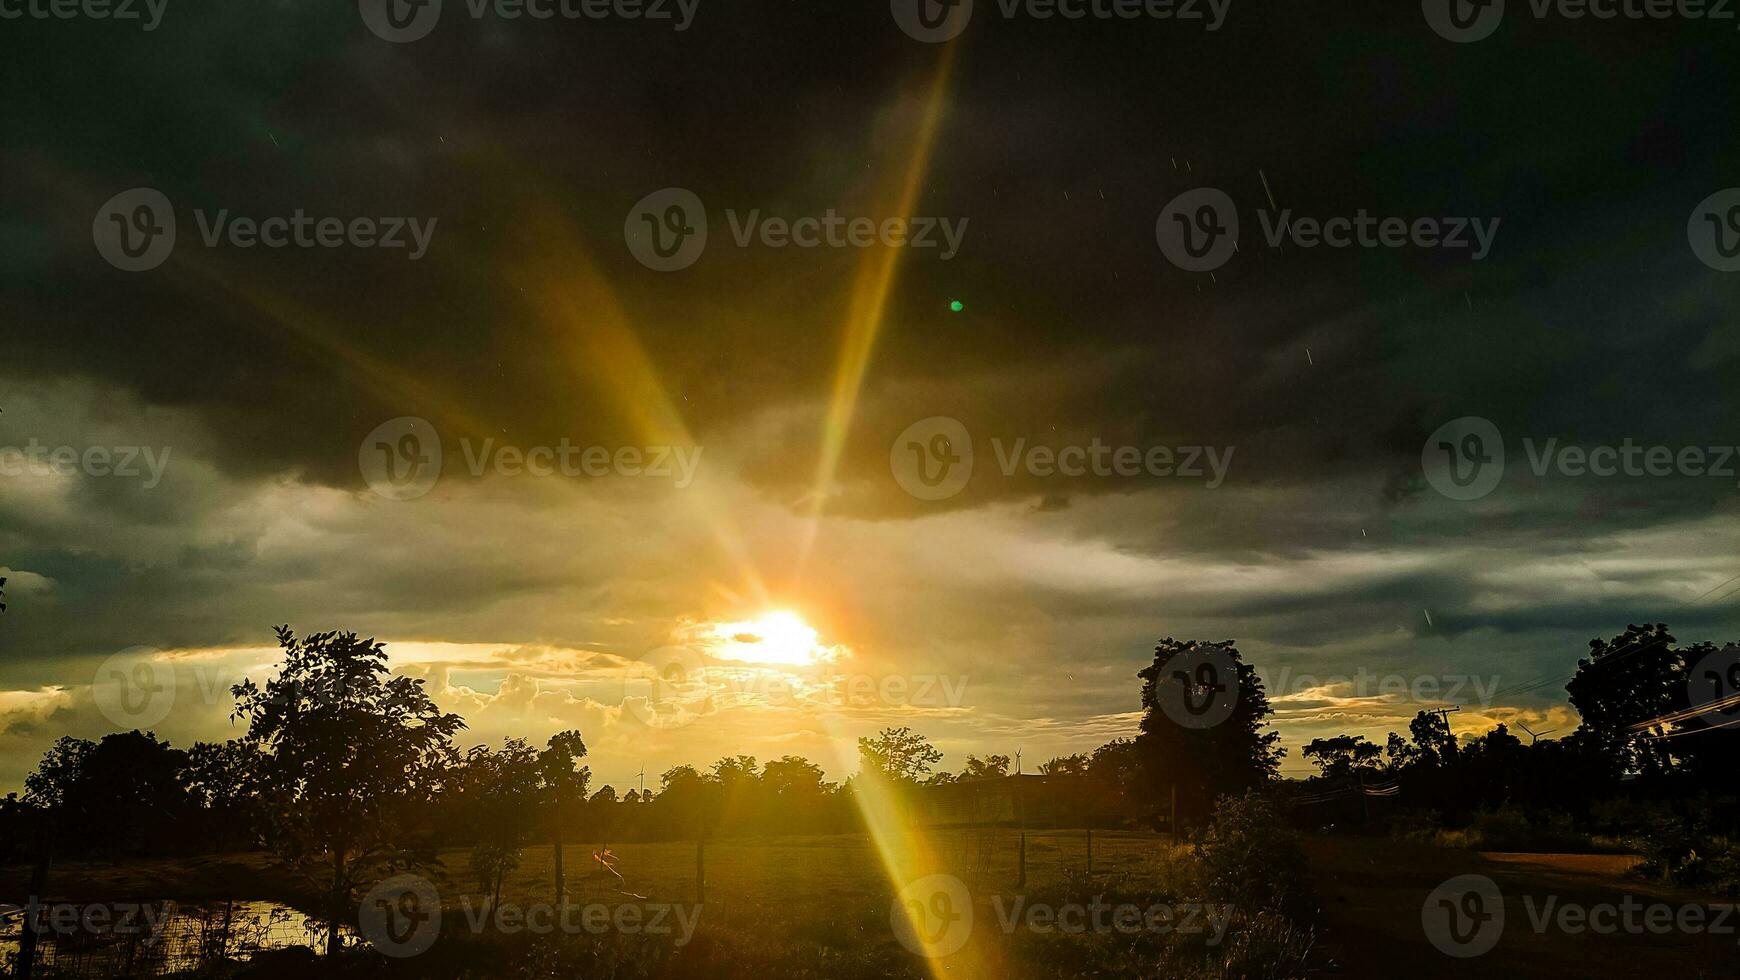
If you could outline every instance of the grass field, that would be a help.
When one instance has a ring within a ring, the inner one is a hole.
[[[867,978],[937,976],[898,940],[890,918],[897,891],[875,847],[863,835],[717,840],[705,846],[706,901],[690,943],[674,950],[669,938],[592,936],[545,953],[529,937],[474,930],[465,909],[480,915],[487,899],[464,850],[448,850],[426,874],[444,905],[441,944],[420,958],[385,963],[386,976],[492,976],[504,949],[518,950],[510,976],[667,976]],[[1399,962],[1419,976],[1463,976],[1467,963],[1437,954],[1421,939],[1420,914],[1425,894],[1449,876],[1477,871],[1498,880],[1511,907],[1504,942],[1478,963],[1516,977],[1641,975],[1718,976],[1711,966],[1737,957],[1732,936],[1644,935],[1588,936],[1530,930],[1524,901],[1551,898],[1593,905],[1631,895],[1667,903],[1699,902],[1699,897],[1626,878],[1632,858],[1612,855],[1488,854],[1375,839],[1323,838],[1307,840],[1321,914],[1311,960],[1349,977],[1390,976]],[[1061,902],[1103,893],[1118,900],[1192,896],[1197,866],[1190,851],[1149,833],[1095,832],[1092,877],[1087,876],[1087,838],[1082,830],[1028,834],[1025,886],[1017,886],[1019,841],[1012,831],[930,833],[931,864],[915,870],[957,876],[969,890],[976,926],[964,952],[939,961],[942,976],[1050,977],[1122,976],[1211,977],[1298,975],[1252,970],[1238,947],[1240,928],[1268,942],[1264,927],[1236,926],[1226,947],[1212,949],[1106,935],[1062,935],[998,928],[994,904],[1017,900]],[[69,901],[269,899],[319,912],[256,854],[127,863],[65,862],[54,867],[49,897]],[[572,842],[565,848],[569,901],[582,906],[680,905],[692,909],[698,897],[694,843],[610,843],[619,880],[593,858],[602,842]],[[534,845],[504,882],[502,903],[527,908],[552,901],[551,848]],[[2,885],[15,893],[24,886],[23,869],[12,867]]]
[[[925,961],[900,944],[891,921],[898,888],[870,840],[862,835],[713,840],[704,847],[705,899],[690,947],[675,952],[676,962],[639,966],[615,975],[755,975],[758,965],[778,976],[925,976]],[[987,926],[1014,899],[1081,886],[1088,867],[1088,836],[1083,830],[1027,834],[1025,887],[1018,887],[1020,837],[1012,831],[937,831],[926,836],[931,861],[914,872],[953,875],[965,885],[974,907],[972,945],[953,960],[995,958],[999,975],[1025,975],[1005,955],[1011,936]],[[52,900],[79,902],[246,899],[274,899],[318,914],[318,904],[252,854],[127,863],[67,862],[55,866],[47,890]],[[582,906],[694,906],[698,899],[695,843],[610,843],[612,863],[622,878],[603,869],[595,856],[603,842],[572,842],[564,849],[569,902]],[[1192,862],[1187,850],[1151,833],[1094,832],[1092,880],[1115,893],[1149,897],[1182,895]],[[467,849],[443,851],[440,865],[421,872],[438,890],[443,910],[443,950],[459,956],[468,932],[487,942],[502,940],[489,925],[478,935],[471,919],[488,906],[484,885],[471,870]],[[501,905],[528,908],[553,902],[552,848],[533,845],[503,882]],[[611,957],[657,960],[672,953],[652,942],[612,940]]]

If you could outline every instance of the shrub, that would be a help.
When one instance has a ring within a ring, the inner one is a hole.
[[[1298,920],[1309,914],[1311,901],[1306,861],[1297,834],[1287,827],[1274,799],[1254,789],[1239,797],[1224,797],[1217,806],[1213,821],[1196,844],[1196,853],[1202,866],[1204,900],[1229,902],[1248,916],[1270,911]]]

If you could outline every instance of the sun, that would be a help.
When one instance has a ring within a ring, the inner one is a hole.
[[[774,610],[750,620],[717,623],[713,625],[714,654],[722,659],[789,666],[809,666],[831,657],[831,651],[818,644],[818,633],[796,613],[788,610]]]

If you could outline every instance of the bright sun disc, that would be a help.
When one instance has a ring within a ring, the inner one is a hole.
[[[825,653],[817,644],[818,633],[795,613],[788,611],[773,611],[751,620],[715,624],[713,634],[718,643],[715,653],[722,658],[740,661],[798,666],[815,664]]]

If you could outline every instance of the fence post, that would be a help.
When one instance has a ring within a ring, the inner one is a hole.
[[[1172,844],[1177,845],[1179,838],[1179,834],[1177,810],[1177,787],[1175,783],[1170,785],[1170,827],[1172,838]]]
[[[53,857],[55,831],[52,822],[45,821],[39,829],[40,837],[39,856],[31,875],[29,891],[24,911],[16,976],[25,980],[29,980],[32,974],[39,935],[39,925],[38,921],[41,899],[46,887],[46,879]]]
[[[697,840],[696,849],[696,883],[697,905],[704,905],[706,901],[705,892],[706,882],[704,866],[704,840]]]
[[[1024,832],[1019,836],[1018,857],[1018,872],[1016,884],[1018,888],[1025,887],[1027,879],[1026,870],[1026,836]]]
[[[1093,874],[1093,844],[1092,827],[1086,828],[1086,874],[1090,876]]]

